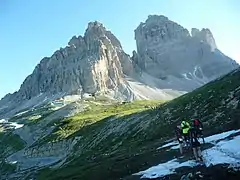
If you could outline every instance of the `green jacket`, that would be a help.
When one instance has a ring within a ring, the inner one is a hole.
[[[186,121],[182,121],[181,125],[183,133],[184,134],[188,134],[188,130],[189,131],[191,127],[189,123]]]

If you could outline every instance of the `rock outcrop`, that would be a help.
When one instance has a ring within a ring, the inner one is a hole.
[[[117,38],[100,23],[98,22],[90,22],[83,37],[81,36],[75,37],[77,36],[72,37],[67,46],[58,50],[50,57],[43,58],[39,64],[35,68],[32,74],[27,77],[21,86],[19,91],[11,95],[10,94],[3,98],[0,103],[0,114],[10,110],[6,107],[11,107],[21,102],[35,99],[37,97],[43,97],[33,101],[39,102],[49,100],[53,94],[55,99],[65,95],[90,93],[89,94],[101,93],[110,94],[115,98],[126,99],[134,99],[135,97],[132,92],[128,88],[127,82],[123,77],[126,75],[134,74],[131,57],[124,52],[120,43]],[[35,105],[36,103],[25,105],[25,109],[31,105]]]
[[[197,38],[198,40],[207,44],[210,46],[212,51],[215,51],[213,50],[217,49],[217,44],[216,46],[215,40],[213,36],[213,35],[209,29],[207,29],[203,28],[200,32],[200,30],[196,28],[192,28],[191,33],[191,34],[193,38]]]
[[[114,35],[103,27],[103,25],[97,22],[90,22],[84,36],[75,36],[69,41],[68,46],[57,51],[49,58],[44,58],[37,66],[32,74],[25,80],[20,89],[19,93],[22,99],[29,99],[41,93],[48,93],[55,94],[60,92],[69,93],[76,92],[95,93],[100,91],[104,92],[108,90],[115,90],[125,83],[123,78],[123,72],[126,74],[131,73],[131,59],[123,51],[120,43]]]
[[[135,37],[137,45],[137,56],[135,52],[133,60],[137,64],[145,71],[152,76],[165,81],[165,85],[160,88],[167,88],[190,91],[220,76],[225,74],[238,67],[237,63],[222,53],[218,50],[213,35],[209,29],[203,29],[200,31],[195,28],[192,29],[191,36],[188,30],[164,16],[150,15],[145,23],[141,23],[135,31]]]

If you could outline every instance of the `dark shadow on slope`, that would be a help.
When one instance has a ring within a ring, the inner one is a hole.
[[[126,120],[131,121],[131,118],[140,118],[148,114],[150,115],[152,111],[149,110],[144,112],[125,116],[113,120],[113,116],[100,121],[88,126],[82,128],[72,136],[84,136],[75,147],[74,151],[75,151],[77,155],[81,148],[82,151],[80,156],[75,155],[69,158],[70,163],[64,167],[64,166],[60,169],[49,174],[43,171],[44,176],[40,177],[44,179],[46,177],[53,176],[53,179],[108,179],[114,179],[119,178],[134,172],[139,169],[139,164],[143,168],[147,167],[152,164],[156,164],[166,159],[167,154],[156,152],[156,148],[160,143],[165,141],[168,137],[161,138],[161,136],[154,142],[152,138],[148,138],[146,133],[141,134],[137,131],[140,129],[133,127],[137,124],[130,125],[125,135],[112,134],[102,141],[96,142],[96,144],[93,148],[91,142],[96,138],[98,138],[100,132],[112,121],[116,124]],[[174,152],[168,157],[170,158],[177,154]],[[161,134],[167,134],[167,132],[162,131]],[[84,145],[84,147],[80,146]]]

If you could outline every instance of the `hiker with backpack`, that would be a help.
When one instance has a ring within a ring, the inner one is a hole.
[[[197,136],[197,137],[201,137],[203,141],[204,144],[205,140],[204,142],[203,131],[203,126],[202,122],[198,119],[194,119],[193,122],[193,123],[192,127],[196,130]]]
[[[187,121],[183,120],[181,123],[182,133],[185,141],[188,146],[189,143],[189,139],[190,141],[189,135],[189,131],[191,127],[189,123]]]
[[[189,130],[190,142],[193,152],[194,156],[197,161],[203,161],[201,151],[200,145],[201,146],[200,142],[198,140],[198,136],[197,132],[198,133],[196,128],[193,127]]]
[[[180,127],[179,125],[175,127],[175,134],[179,144],[179,149],[181,154],[183,154],[183,136],[181,126]]]

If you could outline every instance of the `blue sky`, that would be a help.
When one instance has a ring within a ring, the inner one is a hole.
[[[240,0],[234,0],[158,0],[89,0],[85,1],[77,0],[44,0],[40,1],[26,0],[0,0],[0,22],[1,26],[0,31],[0,98],[6,94],[18,90],[21,84],[27,75],[31,74],[34,68],[40,61],[43,57],[52,55],[54,51],[65,46],[70,38],[74,35],[82,35],[84,32],[89,21],[97,20],[103,23],[106,27],[112,31],[121,42],[125,51],[130,54],[136,47],[134,37],[134,29],[138,26],[140,22],[145,21],[149,14],[162,14],[177,22],[185,27],[189,29],[195,27],[200,29],[205,27],[210,28],[213,33],[219,49],[232,58],[240,62],[240,53],[237,49],[240,45]]]

